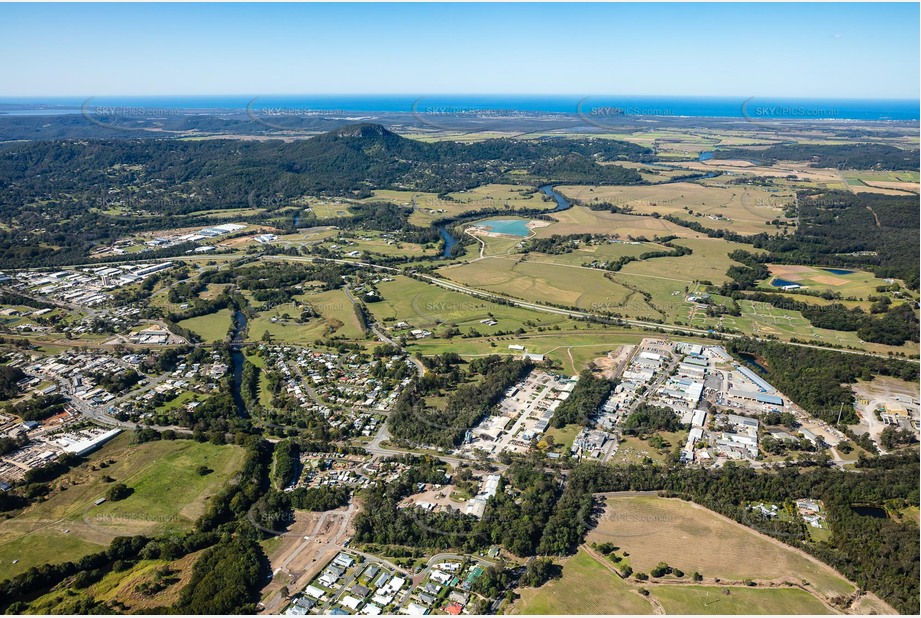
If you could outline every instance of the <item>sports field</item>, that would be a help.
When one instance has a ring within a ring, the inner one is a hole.
[[[67,490],[55,490],[46,501],[39,502],[12,518],[0,522],[0,581],[40,564],[65,562],[102,549],[116,536],[140,534],[158,534],[175,530],[187,530],[205,510],[208,501],[229,481],[242,465],[244,450],[235,446],[221,446],[189,440],[159,441],[133,445],[133,434],[128,432],[117,437],[89,457],[88,462],[75,468],[54,484]],[[123,500],[94,506],[94,501],[104,496],[112,483],[124,483],[134,492]],[[196,469],[203,465],[214,471],[201,476]]]

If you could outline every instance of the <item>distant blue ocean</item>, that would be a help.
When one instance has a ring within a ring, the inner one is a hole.
[[[921,102],[917,100],[846,99],[805,99],[758,97],[691,97],[602,95],[586,97],[563,95],[552,96],[522,95],[438,95],[426,96],[404,95],[279,95],[251,96],[127,96],[39,98],[0,98],[0,114],[22,115],[78,114],[85,109],[98,115],[100,109],[131,110],[139,116],[148,111],[152,113],[228,113],[248,110],[262,115],[311,114],[326,116],[344,116],[365,113],[399,112],[451,116],[490,114],[505,116],[517,113],[554,113],[577,114],[588,119],[616,116],[709,117],[763,119],[912,120],[921,119]]]

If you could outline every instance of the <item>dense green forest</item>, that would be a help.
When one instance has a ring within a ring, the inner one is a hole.
[[[13,398],[18,394],[19,390],[17,383],[27,376],[20,368],[3,365],[0,368],[0,401],[4,401]]]
[[[651,150],[625,142],[596,138],[524,140],[494,139],[465,144],[453,142],[426,143],[398,136],[377,124],[348,125],[314,138],[294,141],[181,140],[71,140],[6,144],[0,151],[0,200],[5,206],[0,216],[0,264],[7,266],[66,263],[84,259],[92,245],[146,229],[161,229],[170,225],[165,217],[188,216],[211,210],[259,207],[277,208],[305,195],[369,196],[372,189],[409,189],[440,193],[461,190],[496,181],[520,182],[508,174],[513,170],[526,170],[534,180],[628,184],[642,182],[638,173],[616,165],[602,165],[598,162],[652,160]],[[358,222],[331,220],[327,224],[366,229],[402,230],[419,235],[418,242],[438,240],[434,230],[413,229],[392,205],[390,213],[361,212]],[[205,219],[188,223],[210,224]]]
[[[770,253],[767,262],[867,269],[875,273],[878,277],[903,279],[909,288],[917,290],[919,283],[919,237],[917,233],[921,219],[916,196],[885,195],[876,193],[853,194],[845,191],[810,189],[797,192],[799,224],[793,235],[770,235],[766,233],[745,236],[726,229],[709,228],[696,221],[689,221],[671,214],[661,217],[674,224],[703,233],[710,237],[748,244]]]
[[[781,160],[810,162],[817,167],[826,167],[844,169],[919,170],[919,151],[901,149],[890,145],[867,143],[851,143],[849,144],[788,144],[774,145],[764,149],[746,148],[733,148],[719,149],[713,152],[714,158],[727,159],[755,159],[766,164],[771,164]]]
[[[919,228],[921,221],[917,196],[900,196],[871,193],[856,194],[840,191],[808,191],[798,193],[798,199],[800,224],[792,238],[780,238],[756,247],[770,250],[778,262],[851,267],[865,266],[879,277],[903,279],[911,289],[919,289]]]

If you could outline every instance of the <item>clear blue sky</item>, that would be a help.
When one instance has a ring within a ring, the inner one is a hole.
[[[466,4],[340,4],[336,5],[248,4],[0,5],[0,97],[210,94],[435,94],[439,93],[600,94],[917,98],[919,91],[919,4]]]

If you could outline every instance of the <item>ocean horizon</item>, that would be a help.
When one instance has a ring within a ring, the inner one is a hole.
[[[616,115],[644,117],[716,117],[720,118],[893,121],[918,121],[921,116],[921,102],[917,99],[855,99],[833,98],[647,96],[629,95],[449,95],[255,95],[48,97],[0,97],[0,115],[54,115],[110,112],[114,115],[156,116],[204,113],[221,114],[245,113],[263,115],[342,116],[365,113],[414,114],[449,117],[506,116],[533,114],[567,114],[602,118]]]

